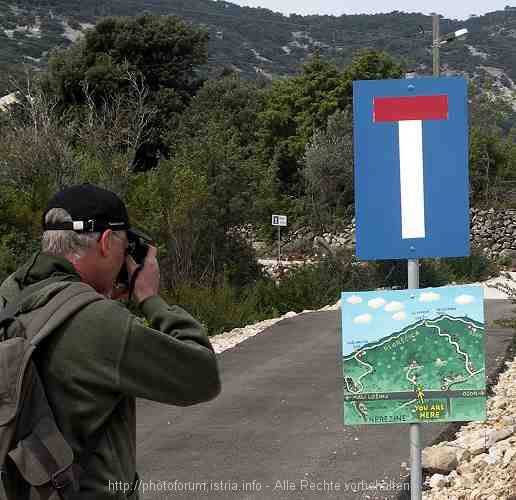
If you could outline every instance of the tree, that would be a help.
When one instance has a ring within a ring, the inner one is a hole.
[[[80,114],[89,99],[98,107],[118,96],[131,93],[131,84],[126,74],[140,74],[149,93],[147,102],[161,111],[149,121],[147,128],[147,140],[137,152],[134,165],[138,170],[156,166],[158,153],[167,154],[163,138],[167,131],[176,124],[179,116],[201,85],[201,81],[197,75],[196,67],[206,62],[208,35],[203,29],[192,27],[179,18],[172,16],[146,15],[135,17],[108,18],[102,21],[92,30],[87,31],[84,38],[70,49],[56,52],[50,57],[48,74],[43,77],[43,83],[48,92],[57,96],[61,112],[72,109],[73,114]],[[84,91],[85,84],[88,89],[88,98]]]
[[[371,80],[392,79],[401,78],[403,74],[403,69],[399,62],[387,53],[370,49],[359,51],[353,59],[350,65],[346,67],[344,71],[348,86],[355,80]],[[348,88],[348,95],[351,96],[352,89]]]
[[[345,106],[346,98],[341,74],[335,65],[316,56],[303,66],[301,74],[292,78],[276,82],[269,92],[266,106],[261,116],[261,138],[263,154],[273,165],[276,170],[281,192],[293,196],[299,196],[302,192],[302,182],[299,165],[306,146],[316,128],[325,126],[327,118],[338,109]]]
[[[70,128],[61,126],[56,109],[56,101],[54,97],[45,93],[40,87],[28,79],[25,88],[18,91],[20,102],[15,107],[4,127],[0,148],[0,184],[18,190],[19,198],[26,206],[39,226],[39,211],[46,202],[55,188],[60,187],[77,178],[77,164],[68,143]],[[27,226],[32,228],[35,224],[32,220]]]
[[[302,67],[302,71],[298,76],[274,83],[269,93],[265,110],[261,115],[262,128],[261,133],[262,153],[266,161],[270,161],[276,170],[281,192],[290,197],[298,197],[303,194],[303,181],[301,175],[301,162],[307,145],[316,130],[325,127],[329,117],[338,110],[351,110],[353,80],[370,79],[399,78],[402,74],[401,66],[389,56],[380,52],[369,50],[359,53],[348,67],[340,70],[333,64],[316,55]]]
[[[84,102],[81,82],[87,81],[97,103],[114,92],[129,88],[125,79],[127,71],[140,73],[152,95],[164,89],[175,89],[183,105],[187,104],[199,87],[200,82],[195,73],[195,67],[206,62],[208,35],[204,30],[187,25],[183,20],[174,16],[159,16],[147,14],[140,17],[107,18],[85,33],[85,37],[70,49],[56,52],[50,57],[48,81],[63,104],[71,105]]]
[[[170,132],[167,144],[171,150],[170,159],[159,164],[155,185],[160,207],[157,211],[167,214],[162,234],[167,246],[167,253],[171,258],[162,265],[166,282],[176,285],[178,281],[203,280],[213,283],[224,270],[229,270],[233,283],[240,283],[258,274],[257,266],[251,252],[241,242],[235,230],[246,223],[259,223],[264,220],[265,207],[271,196],[272,188],[267,170],[256,158],[257,113],[262,109],[263,95],[254,83],[241,81],[236,75],[225,78],[206,82],[184,112],[176,130]]]
[[[497,134],[491,133],[473,126],[470,133],[470,152],[469,156],[470,168],[470,187],[472,203],[476,205],[490,206],[497,205],[502,202],[507,204],[512,197],[513,204],[516,191],[516,144],[511,137],[501,137]]]
[[[303,177],[306,184],[306,204],[310,219],[310,226],[314,232],[321,233],[330,225],[334,224],[337,218],[343,219],[353,201],[353,146],[352,123],[349,112],[339,110],[329,118],[326,129],[317,129],[306,149],[304,160]]]
[[[504,96],[496,95],[496,90],[489,80],[482,83],[481,87],[476,83],[470,82],[469,89],[469,100],[470,122],[473,127],[484,132],[496,135],[505,136],[509,134],[511,128],[516,128],[516,111],[513,107],[512,99],[508,96]]]
[[[86,87],[85,92],[87,104],[81,121],[60,115],[56,97],[46,94],[38,84],[28,79],[25,87],[18,92],[20,102],[13,108],[12,112],[3,114],[4,122],[0,144],[0,212],[2,216],[0,231],[6,238],[1,241],[27,241],[40,235],[42,211],[51,195],[57,190],[69,185],[87,181],[99,184],[115,191],[123,197],[130,193],[133,181],[130,166],[135,151],[144,138],[146,125],[153,113],[146,103],[147,91],[138,76],[129,74],[130,93],[106,100],[101,108],[96,107]],[[25,255],[23,244],[19,254]]]

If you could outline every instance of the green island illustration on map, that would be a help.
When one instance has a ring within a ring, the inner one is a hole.
[[[484,323],[466,316],[455,316],[453,312],[440,314],[434,312],[418,319],[416,314],[404,316],[409,320],[412,315],[415,320],[399,330],[372,342],[356,340],[349,342],[353,344],[354,351],[343,356],[344,422],[347,425],[485,420],[486,416],[485,354]],[[403,304],[403,301],[391,301],[386,304]],[[396,298],[400,298],[401,291],[396,291]]]

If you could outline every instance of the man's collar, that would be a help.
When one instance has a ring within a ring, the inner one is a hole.
[[[22,288],[52,276],[57,276],[61,275],[65,278],[75,280],[81,280],[80,276],[72,263],[63,257],[41,252],[36,252],[29,261],[16,272],[14,277],[21,289]]]

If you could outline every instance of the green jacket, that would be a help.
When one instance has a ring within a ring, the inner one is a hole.
[[[118,302],[107,299],[92,303],[80,311],[39,346],[35,360],[59,428],[76,454],[80,455],[90,437],[100,428],[104,429],[98,444],[87,465],[78,500],[113,500],[138,499],[138,491],[131,495],[114,486],[115,482],[132,485],[136,471],[136,430],[135,397],[143,398],[173,405],[186,406],[210,400],[221,391],[216,357],[212,347],[200,324],[182,308],[169,305],[157,295],[144,301],[140,308],[150,327]],[[71,263],[63,258],[40,253],[0,285],[0,301],[11,302],[24,287],[52,276],[68,280],[80,281],[80,277]]]

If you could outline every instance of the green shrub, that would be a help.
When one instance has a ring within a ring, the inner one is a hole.
[[[468,283],[486,280],[490,277],[499,273],[498,265],[488,259],[478,250],[474,249],[471,255],[467,257],[432,259],[420,259],[420,265],[419,288],[444,286],[450,283]],[[385,260],[369,264],[376,268],[376,281],[384,282],[380,286],[407,289],[407,260]]]
[[[0,283],[2,283],[9,275],[15,271],[29,258],[31,254],[39,250],[39,241],[31,239],[30,236],[25,233],[14,231],[0,236]]]
[[[477,249],[473,249],[471,256],[462,258],[452,258],[442,259],[443,263],[449,267],[454,277],[454,281],[462,283],[481,281],[498,274],[500,270],[498,266],[495,262],[491,261]]]
[[[256,311],[254,298],[250,295],[239,297],[235,287],[226,280],[223,280],[213,287],[186,283],[178,285],[173,291],[163,292],[163,297],[171,304],[177,304],[186,310],[202,323],[209,335],[215,335],[231,329],[253,323],[266,318]]]

